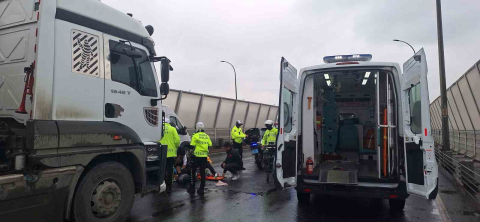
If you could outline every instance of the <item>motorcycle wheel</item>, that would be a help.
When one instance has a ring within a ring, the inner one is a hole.
[[[257,154],[255,157],[255,161],[258,168],[258,169],[262,170],[263,169],[263,165],[262,161],[263,162],[260,156]]]

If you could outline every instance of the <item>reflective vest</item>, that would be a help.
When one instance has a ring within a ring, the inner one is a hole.
[[[278,129],[277,128],[273,128],[270,130],[266,130],[262,140],[262,145],[267,145],[271,142],[275,143],[276,142],[276,138],[278,133]]]
[[[170,157],[176,157],[177,155],[177,148],[179,147],[180,143],[180,138],[177,132],[176,128],[172,127],[169,123],[164,123],[164,135],[162,139],[160,141],[161,144],[166,145],[168,146],[167,151],[167,158]]]
[[[242,143],[242,139],[246,137],[246,136],[243,132],[241,127],[239,128],[235,126],[234,126],[231,131],[231,135],[232,141],[233,139],[235,143]]]
[[[192,136],[192,139],[190,145],[194,147],[195,147],[194,154],[197,157],[208,157],[209,150],[208,149],[209,146],[212,146],[212,143],[209,136],[206,133],[202,132],[198,132]]]

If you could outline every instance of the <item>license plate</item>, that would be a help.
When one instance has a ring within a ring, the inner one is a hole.
[[[253,149],[251,150],[252,154],[257,154],[258,153],[258,149]]]

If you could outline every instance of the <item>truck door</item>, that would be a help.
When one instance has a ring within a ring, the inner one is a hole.
[[[279,130],[277,136],[276,147],[275,170],[274,175],[276,189],[282,189],[285,187],[296,185],[297,173],[296,167],[297,165],[297,145],[296,141],[297,131],[297,112],[298,100],[297,96],[298,90],[297,81],[297,71],[286,59],[282,57],[281,64],[279,102]]]
[[[418,195],[430,199],[435,199],[438,191],[438,168],[435,157],[434,147],[434,143],[431,130],[429,106],[429,95],[427,77],[427,68],[426,57],[423,48],[405,63],[403,66],[404,73],[402,77],[402,83],[403,87],[402,98],[404,133],[404,143],[405,165],[407,188],[408,193]]]
[[[159,142],[161,131],[161,118],[158,117],[161,110],[157,107],[152,107],[150,103],[150,99],[159,97],[157,77],[153,66],[148,58],[147,49],[141,45],[133,42],[104,34],[105,75],[105,90],[104,113],[104,121],[112,121],[120,123],[134,130],[143,141]]]

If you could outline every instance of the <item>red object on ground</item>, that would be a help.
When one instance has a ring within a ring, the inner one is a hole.
[[[215,175],[208,175],[210,176],[206,176],[206,180],[211,180],[216,181],[225,179],[225,178],[221,176],[217,176],[216,180],[214,176]],[[201,178],[200,174],[197,175],[198,179],[202,179]]]

